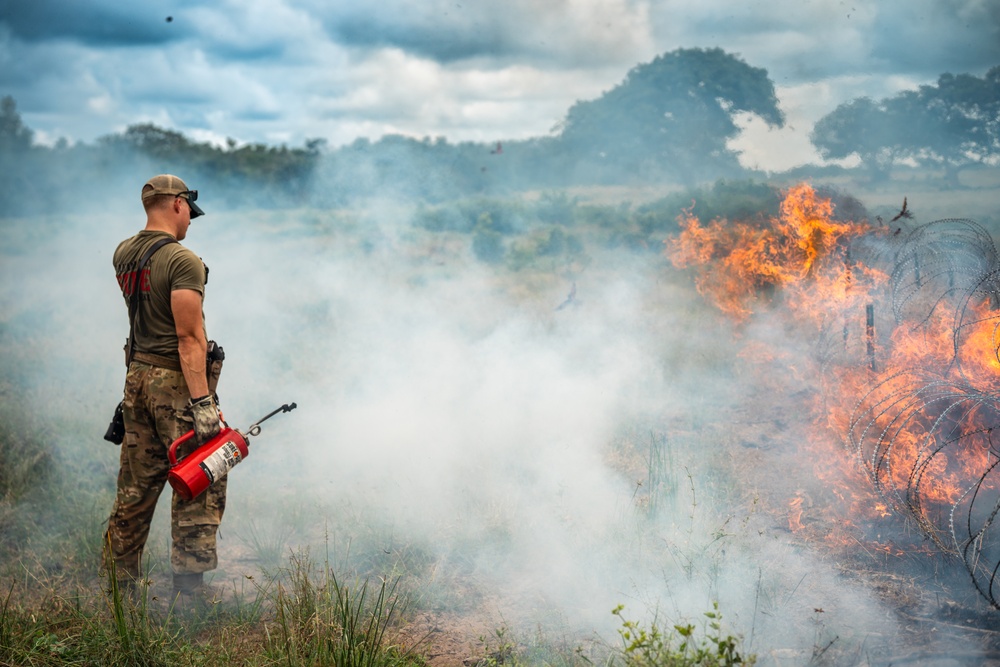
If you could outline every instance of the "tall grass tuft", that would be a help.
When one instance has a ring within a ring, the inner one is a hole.
[[[4,598],[2,607],[0,607],[0,660],[5,660],[9,657],[13,657],[14,645],[15,637],[21,633],[15,629],[13,615],[9,613],[11,596],[13,595],[14,586],[12,583]]]
[[[149,613],[146,580],[134,582],[135,588],[124,589],[118,578],[114,561],[109,557],[107,578],[108,586],[106,600],[112,619],[110,626],[98,617],[88,617],[90,635],[98,640],[95,645],[103,646],[108,653],[101,664],[143,665],[173,665],[172,650],[176,637],[168,629],[167,625],[156,622]]]
[[[5,552],[14,550],[14,545],[23,541],[21,531],[25,528],[17,515],[17,506],[50,480],[54,467],[52,457],[46,445],[46,429],[29,423],[30,419],[26,417],[27,411],[12,402],[0,408],[0,532],[5,533],[9,539],[4,540],[4,546],[0,551]],[[8,385],[0,379],[0,394],[8,395]],[[19,393],[11,391],[11,396]]]
[[[144,600],[136,601],[113,580],[103,599],[106,606],[94,607],[82,599],[69,600],[55,596],[47,597],[38,609],[26,610],[12,604],[13,586],[0,606],[0,665],[56,666],[61,665],[100,665],[110,667],[166,667],[185,663],[183,642],[179,641],[177,632],[172,633],[148,614]]]
[[[275,609],[277,637],[268,634],[267,651],[269,656],[291,666],[334,665],[338,667],[394,667],[398,665],[419,664],[423,662],[389,641],[386,635],[396,620],[400,599],[396,592],[398,580],[391,582],[380,578],[377,588],[369,586],[369,579],[351,586],[341,582],[327,562],[322,569],[316,582],[313,578],[313,569],[307,554],[292,555],[287,584],[278,583]]]
[[[242,530],[237,530],[236,535],[249,549],[262,568],[272,568],[278,565],[281,561],[293,531],[292,527],[284,523],[279,523],[268,528],[261,528],[254,519],[250,519]]]
[[[676,491],[678,485],[676,469],[673,459],[673,453],[668,444],[666,433],[655,431],[650,431],[650,443],[647,462],[647,486],[649,497],[648,512],[650,516],[656,516],[662,508],[664,501]]]

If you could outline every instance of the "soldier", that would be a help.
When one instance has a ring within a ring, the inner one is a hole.
[[[168,449],[172,442],[193,428],[197,435],[176,453],[179,459],[220,431],[220,416],[206,363],[207,341],[202,308],[208,271],[198,256],[178,243],[185,238],[192,219],[204,214],[196,203],[197,191],[190,190],[179,177],[167,174],[152,177],[142,188],[141,197],[147,218],[144,230],[118,244],[112,260],[130,315],[130,338],[126,350],[127,371],[122,409],[125,426],[115,500],[105,537],[105,557],[113,559],[120,588],[132,592],[141,575],[141,558],[158,498],[165,485],[169,470]],[[204,599],[212,590],[203,582],[203,573],[217,567],[216,535],[225,507],[226,478],[221,479],[199,497],[186,502],[174,492],[171,505],[172,563],[174,595],[186,596],[188,602]],[[139,269],[142,259],[158,241],[162,243]]]

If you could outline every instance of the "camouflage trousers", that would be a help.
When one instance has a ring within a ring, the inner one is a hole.
[[[121,450],[116,496],[105,537],[105,557],[113,558],[119,578],[139,578],[141,561],[157,501],[166,484],[169,470],[168,449],[173,441],[193,428],[193,420],[186,411],[189,394],[182,372],[134,361],[129,365],[124,392],[123,413],[126,431]],[[225,476],[194,500],[186,501],[173,492],[171,507],[171,566],[174,574],[199,574],[217,567],[216,536],[225,508],[226,480]],[[176,450],[177,460],[181,459],[197,447],[193,439]]]

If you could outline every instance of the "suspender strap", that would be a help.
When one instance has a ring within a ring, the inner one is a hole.
[[[132,291],[129,302],[129,311],[130,331],[126,349],[126,366],[129,365],[134,355],[134,342],[136,323],[139,317],[139,294],[142,278],[142,273],[147,263],[158,250],[169,243],[177,243],[176,239],[168,237],[157,241],[146,251],[140,260],[132,286]]]

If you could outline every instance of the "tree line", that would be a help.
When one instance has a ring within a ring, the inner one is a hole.
[[[1000,161],[1000,65],[992,68],[981,78],[968,74],[942,74],[934,85],[922,85],[915,91],[904,91],[892,97],[876,100],[867,97],[857,98],[841,105],[818,121],[811,135],[811,141],[825,158],[844,158],[856,153],[874,181],[887,180],[894,164],[906,161],[922,166],[943,168],[950,187],[959,187],[959,171],[978,164],[997,165]]]
[[[434,203],[472,195],[495,196],[523,190],[599,184],[674,183],[689,186],[748,176],[728,142],[738,135],[737,113],[755,114],[773,127],[783,127],[784,119],[769,74],[720,49],[677,49],[631,69],[622,82],[596,99],[576,102],[549,135],[516,141],[451,143],[443,137],[419,139],[391,134],[374,141],[363,139],[331,150],[322,139],[307,140],[301,147],[195,142],[178,132],[144,122],[86,144],[61,140],[51,147],[34,144],[32,130],[23,124],[13,98],[5,96],[0,104],[0,166],[7,177],[0,182],[0,200],[5,216],[56,212],[88,193],[95,199],[116,195],[115,183],[132,182],[138,173],[179,172],[224,206],[341,206],[377,195]],[[864,97],[841,104],[817,123],[810,138],[825,159],[858,156],[872,180],[885,179],[899,162],[945,169],[951,186],[959,186],[959,171],[974,165],[1000,163],[1000,65],[982,76],[942,74],[936,83],[877,101]]]

